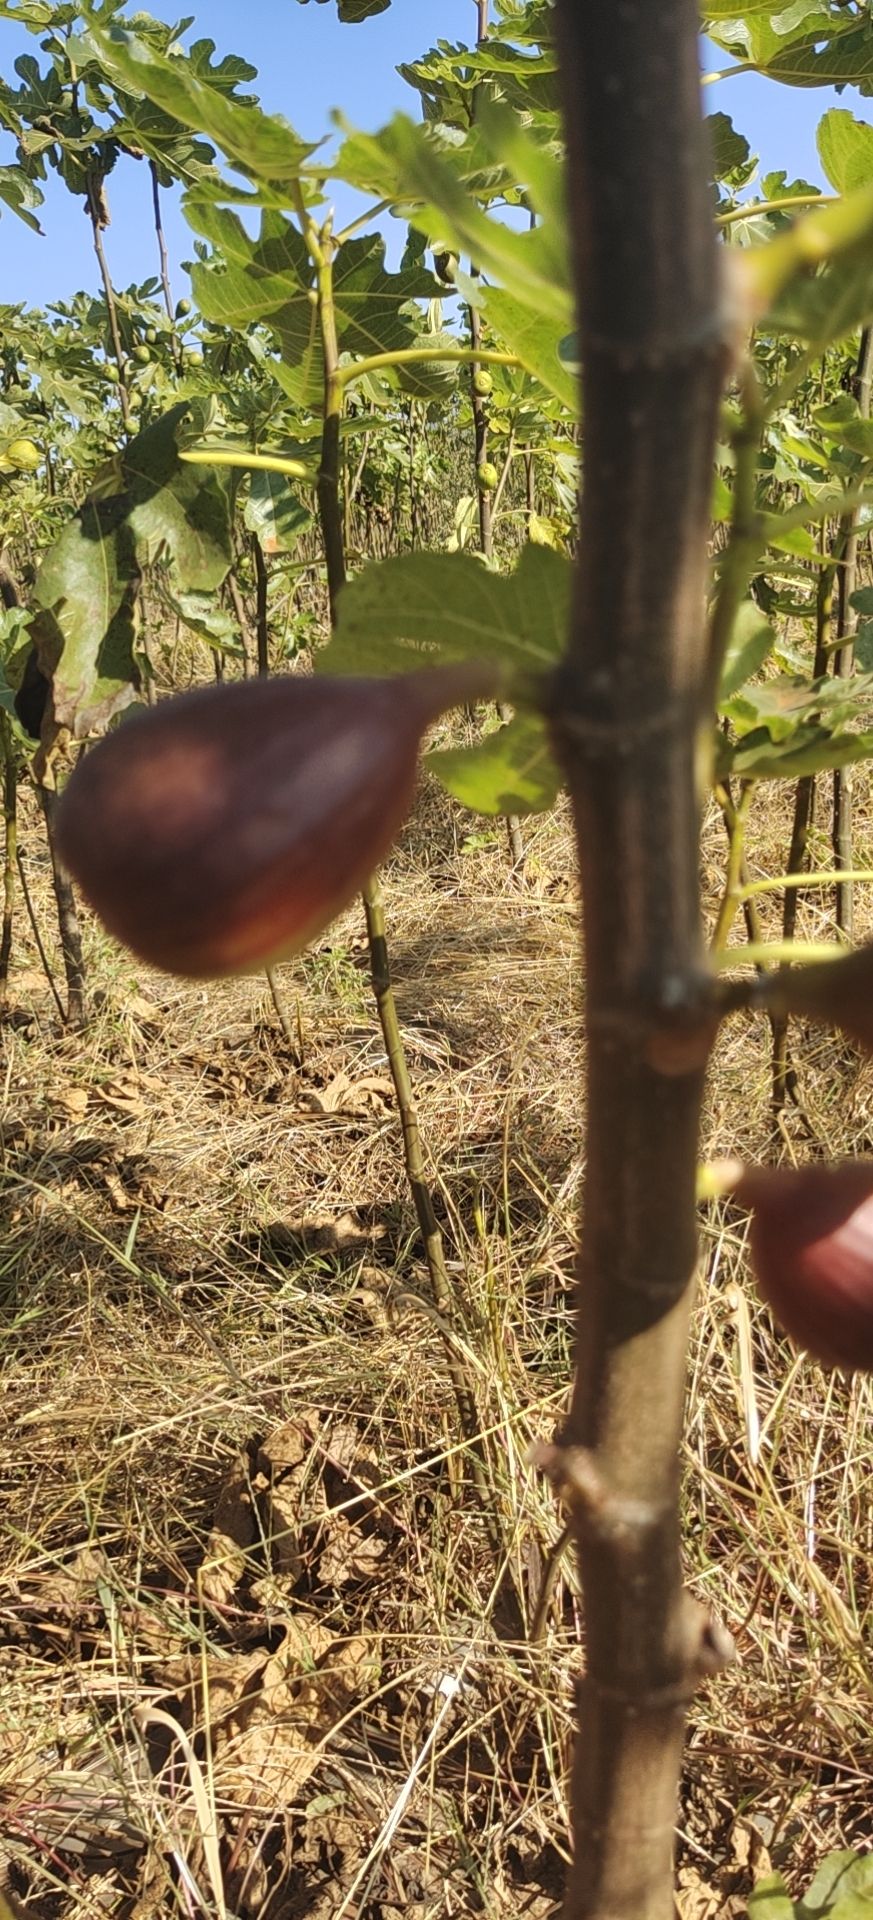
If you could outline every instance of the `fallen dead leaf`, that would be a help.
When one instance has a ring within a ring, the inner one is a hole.
[[[331,1521],[328,1541],[319,1558],[318,1566],[319,1576],[326,1585],[341,1588],[351,1582],[375,1577],[388,1550],[388,1542],[375,1534],[366,1534],[357,1526],[350,1524],[345,1515],[339,1514]]]
[[[319,1413],[308,1409],[301,1412],[295,1419],[286,1421],[271,1431],[261,1443],[258,1452],[257,1469],[272,1481],[288,1471],[302,1464],[310,1451],[314,1432],[319,1428]]]
[[[52,1091],[52,1100],[53,1104],[60,1106],[74,1119],[82,1118],[88,1109],[89,1096],[86,1089],[75,1087],[54,1087]]]
[[[315,1620],[290,1622],[278,1651],[214,1664],[209,1671],[209,1709],[217,1790],[236,1804],[269,1812],[293,1806],[320,1760],[332,1727],[353,1705],[365,1674],[374,1670],[372,1645],[362,1639],[339,1640]]]
[[[217,1605],[228,1604],[245,1572],[248,1551],[256,1538],[256,1525],[246,1456],[240,1455],[233,1463],[221,1490],[201,1572],[201,1587],[205,1598]]]

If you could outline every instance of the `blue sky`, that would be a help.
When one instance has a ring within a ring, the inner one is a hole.
[[[330,130],[329,111],[338,106],[356,125],[374,130],[400,107],[417,115],[417,97],[394,70],[398,62],[415,58],[440,38],[469,43],[475,29],[474,0],[396,0],[387,12],[358,26],[340,26],[332,3],[300,5],[291,0],[207,0],[190,0],[190,11],[198,13],[193,33],[214,38],[219,55],[232,51],[248,58],[260,71],[254,86],[267,110],[282,111],[304,138],[316,140]],[[80,204],[50,179],[41,218],[46,238],[32,234],[10,213],[4,213],[0,228],[1,298],[38,306],[97,284],[89,231]],[[706,109],[727,111],[761,157],[763,172],[777,166],[820,182],[814,135],[819,116],[837,97],[822,90],[792,89],[745,74],[706,89]],[[149,179],[144,165],[121,163],[108,183],[112,220],[105,241],[114,282],[122,288],[154,272]],[[192,236],[170,195],[165,195],[165,218],[176,292],[188,291],[178,263],[192,252]],[[24,50],[39,54],[37,39],[0,19],[0,73],[12,80],[14,59]],[[177,19],[180,11],[166,0],[145,0],[149,11],[164,19]],[[839,103],[868,118],[868,103],[848,88]],[[0,135],[0,163],[13,160],[12,142]]]

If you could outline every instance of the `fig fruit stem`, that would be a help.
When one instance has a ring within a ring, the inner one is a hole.
[[[488,406],[486,398],[479,392],[476,377],[484,368],[481,315],[474,303],[468,307],[471,347],[475,356],[470,365],[470,393],[474,432],[474,459],[477,477],[488,460]],[[481,552],[489,562],[493,560],[493,530],[511,460],[512,438],[503,471],[494,494],[478,485],[477,492]],[[526,851],[519,817],[513,814],[505,817],[513,882],[520,887],[524,885]],[[488,35],[488,0],[478,0],[477,45],[482,47]],[[498,715],[504,723],[510,716],[503,702],[498,702]],[[479,269],[471,260],[470,277],[478,279]],[[475,121],[476,91],[472,96],[471,116]]]
[[[363,897],[373,989],[401,1123],[406,1171],[425,1250],[434,1304],[450,1321],[454,1308],[441,1231],[437,1220],[427,1174],[412,1084],[392,985],[384,913],[384,899],[378,878],[373,876],[363,891]],[[472,1438],[480,1431],[475,1404],[455,1348],[447,1347],[448,1363],[465,1438]]]
[[[454,1316],[454,1301],[446,1265],[444,1246],[428,1180],[412,1086],[393,989],[382,894],[378,879],[372,878],[364,890],[363,897],[372,984],[401,1125],[406,1174],[422,1237],[433,1302],[449,1322]],[[327,573],[331,626],[336,624],[338,599],[347,578],[341,502],[340,433],[344,402],[344,386],[340,374],[332,266],[337,244],[329,223],[318,230],[298,190],[296,208],[316,275],[318,321],[321,335],[325,388],[321,457],[316,492]],[[452,1340],[445,1340],[446,1360],[464,1438],[468,1443],[473,1481],[488,1520],[491,1543],[502,1548],[491,1508],[475,1395]],[[483,691],[495,693],[500,682],[500,666],[472,662],[437,670],[453,689],[457,685],[456,699],[482,697],[481,679],[495,673],[495,685]]]
[[[807,864],[808,839],[813,823],[816,798],[816,776],[811,774],[800,777],[796,785],[791,838],[785,873],[793,878],[801,875]],[[789,1098],[797,1098],[798,1090],[796,1071],[790,1059],[788,1015],[776,1015],[773,1022],[772,1083],[772,1112],[777,1126]],[[824,553],[818,576],[816,604],[816,636],[813,675],[816,679],[827,671],[829,662],[835,569]],[[785,890],[782,909],[782,938],[787,943],[794,939],[800,901],[800,887],[790,887]]]
[[[16,883],[17,823],[17,797],[18,775],[14,741],[9,721],[5,713],[0,713],[0,737],[2,741],[3,771],[3,807],[5,831],[3,887],[2,930],[0,934],[0,1004],[5,1004],[8,994],[10,968],[12,954]]]
[[[20,886],[38,955],[62,1025],[67,1020],[63,1001],[60,994],[42,936],[30,890],[20,845],[16,849],[16,863]]]
[[[712,725],[712,684],[721,633],[708,646],[704,615],[711,478],[722,389],[730,361],[730,320],[721,290],[700,103],[696,11],[689,0],[627,0],[619,9],[558,0],[554,10],[568,147],[568,196],[582,365],[586,460],[568,650],[555,675],[550,724],[573,806],[582,892],[587,1070],[586,1169],[578,1276],[576,1367],[570,1410],[558,1443],[540,1456],[573,1526],[584,1600],[586,1661],[572,1787],[573,1854],[563,1920],[672,1920],[674,1839],[685,1714],[698,1682],[731,1657],[724,1635],[684,1591],[680,1551],[679,1470],[690,1314],[697,1264],[696,1177],[706,1046],[691,1050],[682,1071],[651,1040],[700,1007],[703,942],[699,888],[700,740]],[[614,244],[619,206],[623,243]]]
[[[742,785],[738,800],[734,803],[727,798],[724,816],[729,838],[728,865],[723,894],[711,943],[713,952],[718,953],[725,948],[741,902],[741,881],[745,868],[745,833],[748,816],[755,793],[755,782],[749,781]]]
[[[840,521],[837,550],[840,561],[837,586],[837,635],[840,645],[834,659],[834,672],[838,677],[847,678],[854,672],[859,613],[852,603],[858,580],[859,548],[865,524],[860,505],[856,504]],[[832,835],[835,865],[845,871],[837,881],[835,893],[835,915],[837,925],[848,942],[854,938],[854,890],[851,874],[853,863],[853,769],[849,766],[833,770],[833,820]],[[873,328],[867,326],[862,332],[853,386],[860,418],[870,420],[873,381]]]
[[[50,858],[67,992],[66,1026],[82,1032],[87,1024],[86,995],[86,975],[82,949],[81,930],[72,882],[60,858],[57,847],[56,819],[58,796],[55,790],[37,783],[37,792],[44,819]]]
[[[87,208],[92,230],[92,240],[104,290],[114,359],[119,375],[118,393],[125,433],[130,433],[129,394],[125,370],[125,359],[119,326],[114,289],[102,240],[102,229],[106,222],[100,210],[105,206],[105,192],[103,180],[99,175],[89,174],[86,198]]]

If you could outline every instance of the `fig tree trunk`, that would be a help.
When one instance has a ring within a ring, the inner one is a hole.
[[[541,1457],[567,1507],[576,1538],[584,1597],[585,1643],[573,1788],[574,1855],[565,1920],[673,1920],[672,1860],[685,1713],[696,1684],[728,1655],[720,1634],[683,1588],[679,1531],[679,1462],[688,1326],[697,1263],[695,1189],[700,1107],[711,1028],[698,895],[699,766],[702,729],[711,730],[704,613],[711,478],[719,398],[728,364],[698,77],[698,17],[694,0],[624,0],[621,6],[593,7],[557,0],[556,17],[569,151],[569,190],[582,361],[585,470],[573,614],[567,654],[556,681],[552,725],[572,798],[583,894],[587,1067],[587,1158],[578,1285],[576,1372],[570,1414],[558,1443]]]

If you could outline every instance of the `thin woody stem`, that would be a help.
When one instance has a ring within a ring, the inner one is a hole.
[[[673,1920],[672,1858],[685,1712],[699,1679],[727,1656],[723,1639],[684,1593],[680,1558],[679,1467],[688,1327],[696,1265],[696,1171],[702,1086],[713,1032],[710,990],[704,970],[698,870],[700,798],[694,750],[704,724],[711,725],[711,675],[704,616],[711,477],[727,349],[699,94],[697,10],[692,0],[625,0],[621,7],[592,8],[557,0],[555,13],[569,147],[569,197],[582,357],[585,475],[570,643],[555,683],[552,729],[571,792],[584,904],[587,1061],[587,1142],[574,1392],[562,1441],[542,1456],[574,1526],[584,1600],[586,1656],[572,1794],[574,1856],[565,1905],[566,1920]]]

